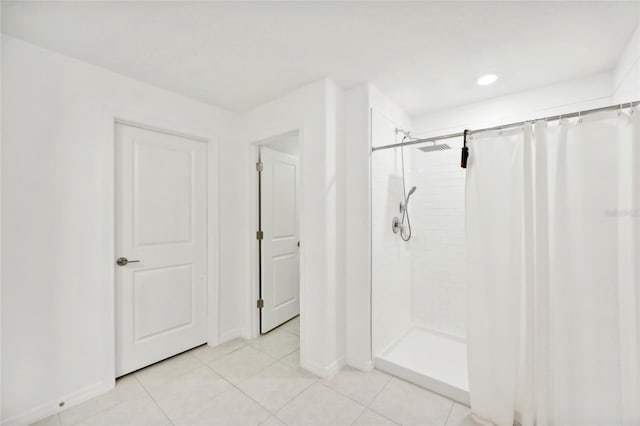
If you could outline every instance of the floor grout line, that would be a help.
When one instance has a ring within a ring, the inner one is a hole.
[[[378,411],[373,408],[369,407],[366,407],[367,409],[376,414],[388,420],[397,425],[401,425],[402,424],[393,419],[389,417],[389,416]]]
[[[307,386],[290,399],[281,407],[275,412],[262,405],[261,403],[238,387],[239,384],[256,376],[268,368],[276,364],[280,363],[281,360],[298,350],[299,349],[294,350],[266,366],[251,376],[244,378],[236,385],[225,377],[216,371],[207,363],[208,368],[239,391],[256,403],[270,414],[274,416],[279,420],[284,423],[277,415],[277,411],[279,411],[290,403],[302,393],[319,380],[315,375],[314,380]],[[269,356],[271,356],[258,348],[253,348]],[[293,370],[293,368],[287,365],[281,364],[284,367]],[[269,420],[268,418],[263,421]]]
[[[368,408],[367,405],[363,404],[350,396],[343,393],[327,384],[321,382],[323,381],[319,380],[319,384],[339,395],[344,397],[348,399],[353,402],[357,403],[357,404],[366,408]]]
[[[310,383],[310,384],[301,390],[291,398],[275,412],[271,413],[277,417],[277,413],[287,406],[297,398],[303,393],[316,383],[320,382],[319,381],[317,377]]]
[[[363,411],[360,414],[351,424],[352,425],[354,425],[365,413],[367,409],[366,406]]]
[[[364,404],[348,395],[339,391],[328,384],[323,383],[320,380],[319,383],[331,390],[349,399],[354,402],[358,403],[366,408],[370,408],[370,404],[374,402],[378,395],[383,391],[394,376],[392,376],[386,373],[382,373],[390,377],[382,387],[374,396],[369,404]],[[333,377],[343,371],[341,369]],[[364,375],[368,373],[362,372]],[[380,370],[375,370],[378,371]]]
[[[268,420],[269,417],[273,416],[281,422],[287,424],[276,414],[281,410],[288,405],[300,395],[314,384],[318,382],[317,376],[313,375],[313,381],[307,386],[302,389],[292,397],[276,411],[272,411],[263,405],[261,403],[241,389],[238,385],[247,380],[258,375],[268,368],[276,364],[279,364],[288,369],[295,370],[294,368],[288,365],[281,363],[282,360],[300,349],[299,346],[295,349],[278,358],[274,357],[259,347],[254,347],[250,342],[259,338],[247,340],[244,346],[249,346],[258,351],[274,359],[275,361],[266,366],[259,371],[248,377],[243,379],[237,385],[233,383],[212,368],[210,364],[215,361],[206,364],[209,369],[226,381],[244,395],[253,401],[269,413],[269,415],[261,424]],[[236,351],[233,351],[220,358],[221,359]],[[299,338],[299,336],[292,333],[288,334],[293,335]],[[284,332],[289,332],[286,330],[281,330]]]
[[[75,405],[66,408],[56,413],[58,417],[59,422],[60,426],[78,426],[83,424],[83,422],[94,417],[98,415],[106,412],[127,402],[129,400],[124,400],[116,402],[114,404],[107,407],[100,408],[83,418],[73,423],[69,423],[67,424],[63,423],[61,414],[68,410],[78,407],[84,404],[97,399],[111,392],[115,391],[115,386],[107,392],[98,395],[94,397]],[[142,394],[146,389],[140,382],[135,375],[135,373],[129,373],[122,377],[132,375],[140,385],[143,390],[138,393]],[[118,378],[116,378],[115,382],[117,387],[117,382]]]
[[[444,424],[444,426],[446,426],[451,415],[455,402],[453,400],[452,403],[446,418]]]
[[[385,414],[378,411],[374,408],[371,406],[376,400],[381,393],[385,390],[395,377],[395,376],[382,372],[390,377],[389,378],[389,379],[381,389],[376,394],[372,400],[367,406],[367,410],[368,409],[377,414],[396,424],[396,425],[400,425],[400,423],[396,422],[396,421]]]
[[[392,380],[394,376],[391,375],[387,373],[381,372],[389,377],[388,378],[388,379],[384,385],[376,394],[369,405],[373,403],[377,398],[387,387]],[[376,370],[379,371],[381,370]]]
[[[252,397],[227,378],[215,370],[211,365],[213,363],[218,360],[222,359],[243,348],[250,346],[254,349],[272,358],[273,361],[254,374],[246,378],[242,379],[242,381],[247,380],[259,374],[269,367],[274,365],[287,356],[300,349],[299,348],[292,351],[280,358],[276,358],[261,350],[250,345],[248,340],[241,346],[225,354],[220,357],[209,362],[205,362],[192,354],[189,354],[192,356],[202,365],[176,376],[177,378],[187,374],[194,370],[203,366],[214,373],[218,377],[223,380],[264,409],[270,415],[274,415],[280,420],[277,415]],[[147,394],[153,401],[170,423],[171,425],[175,425],[172,421],[153,397],[150,392],[138,378],[136,375],[133,376]],[[285,404],[281,408],[288,404],[317,380],[315,378],[313,382],[298,393]],[[211,398],[212,400],[229,391],[225,390]],[[283,365],[285,368],[293,369],[289,366]],[[207,406],[203,406],[200,411],[204,410]],[[264,421],[265,421],[269,418],[267,417]]]
[[[137,381],[147,394],[156,406],[162,413],[169,422],[170,425],[174,425],[173,421],[169,417],[167,414],[158,403],[144,384],[139,380],[137,376],[134,375],[134,379]]]
[[[270,410],[265,407],[241,389],[235,384],[225,377],[216,371],[209,365],[206,366],[222,379],[228,383],[234,388],[235,388],[243,394],[259,405],[261,407],[267,411],[268,413],[273,414]],[[246,380],[258,374],[263,371],[270,366],[274,364],[274,363],[268,365],[253,375],[242,380]],[[224,391],[214,397],[215,398],[228,391]]]
[[[279,358],[279,360],[281,360],[287,357],[295,352],[299,352],[300,349],[299,346],[297,348]]]
[[[391,378],[380,391],[376,396],[372,402],[373,403],[377,397],[391,382],[394,379],[407,383],[420,389],[439,396],[446,399],[450,401],[451,405],[444,423],[443,426],[446,426],[456,401],[423,387],[415,384],[393,375],[386,373],[384,373],[389,375]],[[400,424],[386,415],[378,411],[370,406],[366,407],[376,413],[399,425]]]
[[[352,425],[356,423],[360,417],[362,417],[367,410],[368,408],[365,406],[361,404],[359,405],[362,407],[362,411],[361,412],[351,424]]]
[[[335,388],[331,384],[331,378],[324,380],[310,372],[309,377],[311,381],[287,399],[279,408],[272,410],[268,408],[240,387],[246,381],[256,377],[277,364],[285,369],[293,371],[299,369],[306,371],[298,364],[298,368],[291,364],[283,362],[284,359],[299,351],[298,347],[279,357],[274,357],[259,347],[255,347],[251,343],[254,339],[249,340],[243,339],[242,345],[215,358],[210,361],[206,362],[188,351],[178,354],[195,359],[197,365],[180,372],[174,377],[170,374],[177,372],[170,369],[168,373],[170,378],[165,384],[169,384],[173,381],[191,373],[197,369],[204,367],[230,386],[226,389],[216,394],[192,411],[196,414],[202,412],[210,405],[212,401],[233,390],[237,391],[261,408],[268,414],[259,424],[263,424],[272,417],[282,423],[286,424],[278,414],[292,403],[317,383],[327,390],[356,404],[362,409],[351,425],[355,424],[369,411],[395,424],[399,424],[393,419],[371,407],[395,379],[405,382],[410,383],[395,376],[384,372],[380,372],[387,376],[387,380],[373,395],[366,404]],[[213,364],[247,347],[249,347],[270,358],[270,362],[248,377],[237,378],[237,384],[214,369]],[[153,405],[162,413],[169,425],[176,426],[174,422],[168,415],[152,394],[149,388],[134,371],[132,377],[142,389],[136,395],[144,394],[153,401]],[[92,413],[80,423],[126,402],[120,401],[112,406]],[[444,421],[444,426],[449,422],[456,402],[446,397],[451,403]],[[58,426],[63,426],[61,411],[55,414]],[[282,331],[299,338],[300,337],[283,329]],[[356,371],[364,375],[372,373]],[[340,374],[344,367],[336,373]],[[295,379],[297,375],[290,378]]]
[[[243,344],[237,348],[234,349],[228,352],[224,353],[219,357],[213,359],[209,361],[204,361],[200,359],[196,356],[194,354],[194,357],[204,364],[207,365],[225,357],[247,346],[248,346],[248,341],[245,339],[243,339]]]

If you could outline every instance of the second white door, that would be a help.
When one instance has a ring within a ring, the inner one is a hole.
[[[265,333],[299,314],[299,247],[298,224],[298,160],[294,156],[263,147],[261,151],[261,160],[263,167],[261,174],[261,210],[263,234],[261,264],[261,293],[263,304],[261,311],[261,332]]]
[[[206,143],[166,133],[118,123],[115,128],[116,142],[116,257],[120,258],[116,266],[116,376],[128,373],[206,342],[207,328],[207,201]]]

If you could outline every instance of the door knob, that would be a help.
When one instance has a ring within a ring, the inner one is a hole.
[[[120,266],[124,266],[128,264],[129,263],[136,263],[141,261],[139,260],[129,260],[125,257],[121,257],[117,259],[116,263]]]

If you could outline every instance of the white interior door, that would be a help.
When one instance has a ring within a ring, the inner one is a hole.
[[[263,237],[261,263],[262,261],[261,294],[264,303],[261,312],[261,333],[266,332],[299,314],[299,269],[298,204],[298,161],[296,157],[263,147],[261,151],[261,160],[263,167],[261,174],[261,208]]]
[[[207,258],[207,214],[206,143],[157,131],[116,123],[116,257],[129,259],[127,264],[116,264],[116,374],[120,376],[206,342]]]

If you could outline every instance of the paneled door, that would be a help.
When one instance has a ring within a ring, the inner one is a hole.
[[[121,376],[206,342],[207,290],[207,143],[159,131],[118,123],[115,127],[116,165],[116,256],[114,260],[116,271],[116,375]]]
[[[261,296],[262,300],[261,319],[261,333],[265,333],[299,314],[299,258],[298,215],[298,161],[296,157],[264,147],[261,147],[262,170],[261,175],[261,221],[263,234],[261,260]]]

